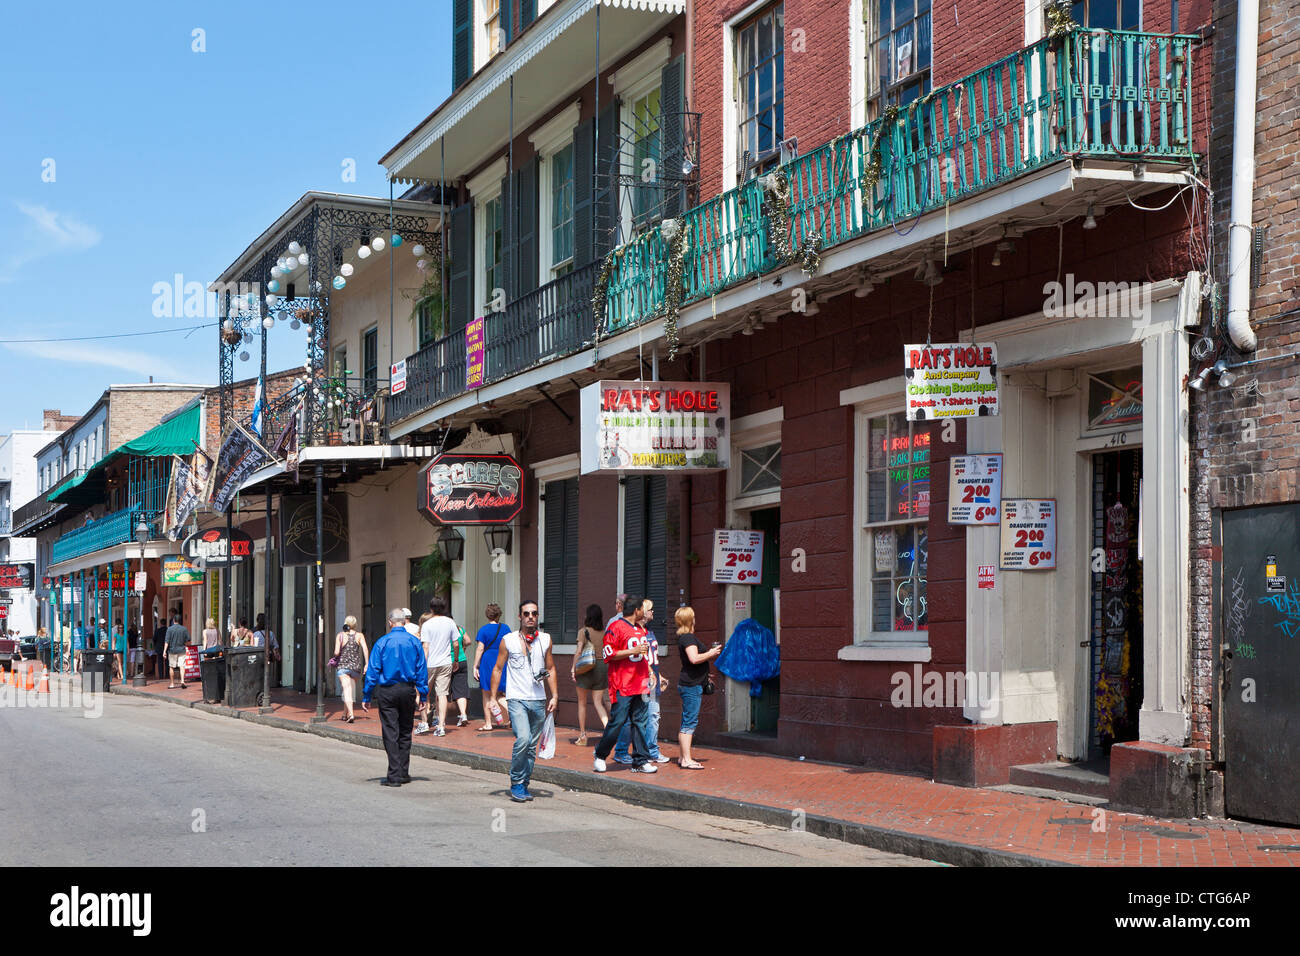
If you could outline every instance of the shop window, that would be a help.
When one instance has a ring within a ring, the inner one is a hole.
[[[580,622],[577,591],[578,565],[578,477],[545,482],[542,490],[543,518],[544,527],[542,563],[544,583],[542,599],[542,629],[549,633],[556,643],[575,643]]]
[[[932,35],[931,0],[866,0],[868,41],[867,47],[869,95],[872,119],[879,114],[882,105],[905,105],[928,93],[931,89]]]
[[[650,598],[658,609],[668,609],[666,590],[666,477],[661,475],[627,477],[623,486],[624,518],[622,591]],[[658,613],[656,630],[662,640],[668,636],[662,610]]]
[[[738,498],[773,491],[780,492],[781,482],[781,443],[779,442],[740,450],[740,483],[736,493]]]
[[[1088,429],[1096,429],[1140,425],[1143,417],[1142,372],[1140,366],[1125,369],[1088,374]]]
[[[930,433],[926,424],[909,422],[902,412],[868,414],[858,427],[865,446],[857,449],[861,502],[865,520],[860,530],[857,573],[864,586],[870,624],[869,640],[914,636],[914,632],[928,630],[926,584],[930,482]]]
[[[779,162],[784,123],[784,73],[783,64],[784,18],[783,5],[779,4],[762,11],[736,28],[736,95],[738,128],[737,143],[738,166],[743,180],[762,173]]]

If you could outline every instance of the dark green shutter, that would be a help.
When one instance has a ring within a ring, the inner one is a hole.
[[[597,137],[593,201],[594,259],[602,259],[618,242],[619,208],[619,191],[617,187],[618,170],[616,163],[621,135],[619,101],[616,97],[600,115]]]
[[[472,9],[471,0],[453,0],[453,89],[458,88],[470,78],[472,71]]]
[[[661,475],[646,477],[646,506],[645,511],[646,535],[646,578],[645,595],[651,598],[659,612],[657,619],[665,629],[669,620],[666,590],[666,477]]]
[[[514,270],[516,290],[514,296],[523,296],[535,290],[539,283],[539,255],[538,240],[539,218],[539,197],[538,193],[540,162],[535,158],[516,173],[517,212],[515,238],[515,261]]]
[[[664,167],[661,171],[661,181],[673,184],[680,183],[683,176],[682,167],[686,157],[684,103],[684,56],[679,56],[662,68],[660,101],[661,105],[660,130],[661,143],[660,160]],[[684,185],[666,189],[663,198],[663,217],[676,219],[685,209]]]
[[[520,32],[522,33],[536,18],[536,0],[521,0],[520,5]]]
[[[501,48],[503,49],[509,45],[513,38],[513,5],[516,0],[500,0],[498,21],[501,35]]]
[[[540,626],[558,640],[563,628],[565,600],[564,586],[565,580],[565,481],[552,481],[544,484],[544,559],[543,578],[544,582],[543,605],[545,619]]]
[[[448,332],[463,330],[474,313],[473,294],[473,240],[474,226],[473,203],[467,203],[452,210],[450,225],[451,230],[450,297],[449,327]]]
[[[646,528],[645,523],[645,490],[646,478],[642,476],[632,476],[625,479],[624,490],[623,592],[644,596],[646,563],[645,556]]]
[[[579,625],[578,608],[578,564],[579,506],[578,501],[579,479],[575,477],[564,481],[565,506],[564,587],[565,591],[564,608],[565,617],[560,643],[575,643]]]
[[[516,298],[515,281],[514,251],[516,238],[517,177],[509,171],[502,181],[501,196],[501,231],[500,264],[497,274],[499,286],[504,289],[507,303]],[[488,289],[487,295],[490,302],[493,295],[493,289]]]
[[[593,243],[592,202],[595,189],[594,144],[594,121],[589,119],[577,125],[573,141],[574,153],[574,270],[578,269],[595,261],[595,251]]]

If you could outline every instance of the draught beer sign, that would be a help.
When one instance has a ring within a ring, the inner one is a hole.
[[[1002,502],[1002,511],[1000,537],[1001,569],[1006,570],[1047,570],[1056,568],[1056,524],[1057,504],[1055,499],[1007,499]]]

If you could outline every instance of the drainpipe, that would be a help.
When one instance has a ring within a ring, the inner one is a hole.
[[[1250,324],[1250,273],[1255,157],[1255,128],[1259,15],[1258,0],[1240,0],[1237,7],[1236,59],[1231,204],[1229,229],[1228,332],[1233,345],[1242,352],[1254,351],[1258,337]]]
[[[690,111],[695,101],[693,95],[694,90],[693,75],[694,51],[694,0],[686,0],[685,8],[684,49],[684,111]],[[698,164],[701,157],[697,155],[696,160]]]

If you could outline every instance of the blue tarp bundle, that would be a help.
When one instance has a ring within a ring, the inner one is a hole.
[[[729,639],[717,661],[718,670],[733,680],[751,683],[750,692],[752,697],[761,696],[762,682],[780,675],[780,651],[773,632],[752,618],[746,618],[739,623]]]

